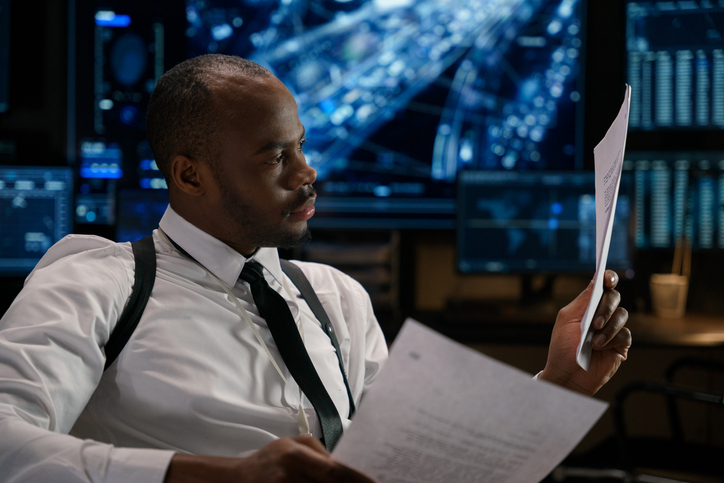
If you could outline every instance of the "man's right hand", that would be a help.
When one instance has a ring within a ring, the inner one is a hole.
[[[300,436],[293,438],[282,438],[265,446],[251,456],[244,458],[238,458],[177,454],[173,456],[163,483],[189,483],[212,482],[256,483],[307,482],[330,483],[344,482],[355,483],[375,483],[370,478],[334,460],[319,441],[311,436]]]

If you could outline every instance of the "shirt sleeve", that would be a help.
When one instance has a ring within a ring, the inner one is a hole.
[[[27,279],[24,288],[0,321],[0,460],[3,482],[35,482],[39,481],[112,483],[129,481],[162,482],[173,451],[117,448],[107,444],[75,438],[67,434],[92,395],[103,372],[105,357],[102,349],[112,329],[112,322],[117,320],[131,292],[133,268],[132,256],[116,244],[93,237],[69,236],[54,246]]]
[[[349,298],[354,302],[350,303],[351,309],[348,314],[347,321],[352,339],[353,352],[360,355],[363,363],[362,394],[375,381],[388,357],[388,346],[383,332],[376,317],[369,295],[360,283],[348,276],[344,276],[346,284],[339,284],[344,287],[342,294],[342,298]]]
[[[383,332],[376,317],[368,294],[365,291],[363,301],[365,309],[365,365],[364,392],[375,381],[388,357],[388,346]]]
[[[348,372],[348,380],[355,402],[359,404],[362,394],[377,377],[388,356],[387,342],[375,315],[369,294],[359,282],[341,271],[328,265],[310,262],[294,261],[302,269],[323,305],[335,328]]]

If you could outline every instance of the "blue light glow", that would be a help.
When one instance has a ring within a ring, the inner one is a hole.
[[[380,197],[388,197],[391,195],[392,191],[390,187],[389,186],[381,185],[377,185],[373,190],[375,196]]]
[[[223,40],[230,37],[233,33],[233,28],[229,24],[225,23],[224,24],[215,26],[211,28],[211,33],[214,40],[219,41]]]
[[[120,111],[119,115],[121,122],[127,125],[131,125],[135,124],[139,113],[137,108],[133,106],[129,105],[123,107]]]
[[[80,169],[80,177],[88,179],[120,179],[123,175],[123,170],[115,163],[110,164],[102,163],[90,163],[88,164],[84,164]]]
[[[128,27],[131,23],[131,19],[129,15],[122,15],[116,14],[112,11],[103,10],[96,12],[95,18],[95,22],[97,26],[106,27]]]

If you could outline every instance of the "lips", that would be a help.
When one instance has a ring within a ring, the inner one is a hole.
[[[313,217],[315,213],[315,208],[314,204],[317,196],[311,196],[302,206],[291,211],[289,217],[294,220],[301,221],[306,221]]]

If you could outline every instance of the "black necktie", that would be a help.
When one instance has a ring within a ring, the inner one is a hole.
[[[320,420],[323,436],[323,441],[330,453],[342,433],[342,424],[336,408],[325,388],[316,371],[300,336],[297,326],[286,302],[282,296],[269,286],[264,278],[262,266],[255,262],[245,262],[240,278],[249,283],[254,301],[261,315],[265,320],[284,362],[297,384],[313,405]]]

